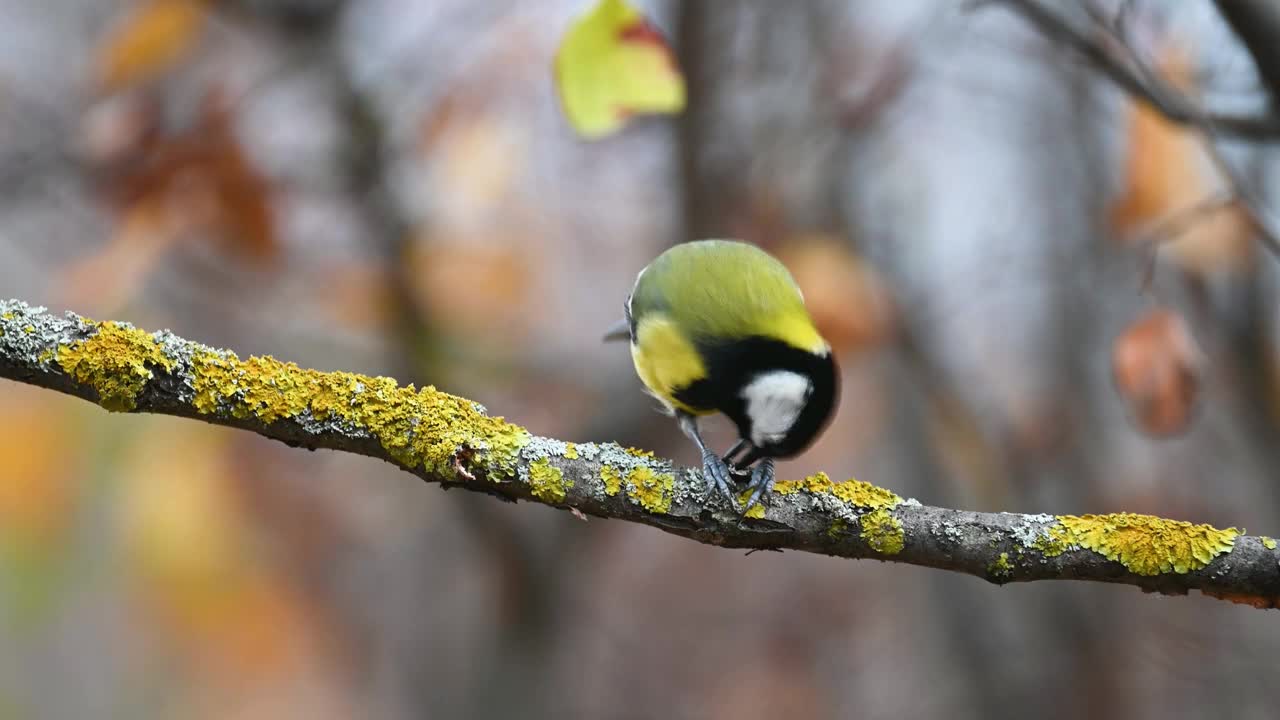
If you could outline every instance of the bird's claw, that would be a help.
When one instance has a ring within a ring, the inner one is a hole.
[[[736,507],[735,496],[732,490],[730,472],[726,463],[714,453],[708,450],[703,450],[702,454],[704,479],[708,492],[712,494],[718,493],[727,499],[730,503]]]
[[[751,474],[751,478],[747,485],[747,489],[752,493],[743,510],[743,515],[760,501],[767,499],[773,488],[775,479],[774,462],[773,458],[762,458],[754,467]]]

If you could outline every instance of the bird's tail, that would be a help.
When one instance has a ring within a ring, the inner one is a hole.
[[[603,342],[630,340],[630,329],[629,322],[624,318],[611,326],[607,329],[602,338]]]

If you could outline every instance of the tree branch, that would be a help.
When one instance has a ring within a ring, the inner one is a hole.
[[[1273,226],[1264,204],[1241,175],[1222,154],[1218,144],[1225,135],[1262,140],[1280,136],[1280,116],[1273,111],[1257,118],[1245,118],[1212,113],[1145,65],[1125,41],[1122,28],[1108,26],[1097,13],[1091,13],[1094,25],[1092,34],[1082,31],[1056,12],[1047,9],[1036,0],[983,0],[983,2],[1003,4],[1019,14],[1049,38],[1060,42],[1083,56],[1129,94],[1150,104],[1168,120],[1188,126],[1197,132],[1210,159],[1226,181],[1239,205],[1248,214],[1260,244],[1280,259],[1280,234]],[[1222,0],[1218,5],[1222,12],[1235,12],[1227,18],[1233,25],[1252,21],[1270,30],[1280,30],[1280,12],[1267,8],[1257,9],[1251,0]],[[1269,86],[1272,80],[1280,81],[1280,67],[1270,67],[1265,63],[1280,57],[1280,52],[1271,48],[1255,49],[1251,43],[1272,35],[1253,29],[1241,35]],[[1115,24],[1123,22],[1125,5]],[[1269,94],[1274,109],[1275,88]]]
[[[1270,106],[1274,115],[1277,100],[1280,100],[1280,6],[1272,0],[1215,0],[1216,7],[1249,52],[1271,99]]]
[[[1253,140],[1274,140],[1280,137],[1280,115],[1273,112],[1259,115],[1241,115],[1209,112],[1168,82],[1153,73],[1144,73],[1141,68],[1135,67],[1117,45],[1077,27],[1064,17],[1036,0],[980,0],[979,5],[998,4],[1021,16],[1048,37],[1063,43],[1077,53],[1128,93],[1147,102],[1165,117],[1178,124],[1198,126],[1208,123],[1221,135]],[[1224,1],[1220,5],[1233,3]]]
[[[177,337],[168,331],[147,334],[126,323],[95,322],[70,313],[61,318],[12,299],[0,302],[0,377],[92,400],[111,411],[159,413],[242,429],[300,447],[346,451],[389,461],[429,482],[649,525],[704,543],[735,548],[800,550],[851,558],[874,558],[966,573],[997,583],[1055,579],[1090,580],[1135,585],[1145,590],[1180,595],[1192,590],[1261,607],[1274,607],[1280,599],[1280,556],[1272,539],[1143,515],[1063,516],[973,512],[926,506],[855,479],[835,484],[822,473],[799,481],[779,482],[767,512],[758,506],[741,521],[724,501],[705,492],[700,474],[646,453],[608,444],[575,444],[531,435],[523,428],[491,416],[473,402],[429,388],[400,387],[390,378],[311,370],[267,357],[244,358]]]

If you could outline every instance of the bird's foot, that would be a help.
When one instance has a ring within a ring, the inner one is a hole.
[[[774,460],[770,456],[762,459],[753,467],[751,478],[747,485],[747,489],[752,493],[743,510],[744,514],[759,502],[767,499],[773,488],[775,479]]]
[[[731,505],[735,505],[735,496],[732,490],[732,480],[728,466],[721,458],[709,450],[704,449],[702,453],[703,467],[703,474],[708,493],[713,494],[718,493],[727,499]]]

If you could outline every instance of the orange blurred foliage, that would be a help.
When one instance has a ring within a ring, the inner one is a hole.
[[[1280,597],[1242,594],[1238,593],[1221,593],[1208,590],[1202,591],[1204,595],[1238,604],[1246,605],[1258,609],[1274,609],[1280,607]]]
[[[798,720],[832,717],[835,713],[830,698],[812,677],[788,662],[785,654],[769,653],[764,660],[758,659],[735,671],[733,679],[722,678],[707,690],[699,715],[714,720],[733,720],[743,718],[786,717]]]
[[[157,204],[173,233],[212,230],[225,249],[237,257],[262,264],[274,260],[279,250],[270,204],[271,190],[269,182],[256,170],[237,138],[232,103],[224,91],[215,90],[204,96],[198,120],[190,129],[170,134],[144,134],[144,142],[120,162],[103,167],[104,195],[118,207],[125,208],[147,203]]]
[[[330,321],[340,326],[354,331],[375,332],[388,332],[395,305],[394,280],[386,266],[367,262],[342,262],[316,272],[316,286],[324,288],[325,292],[316,298],[317,309]]]
[[[206,0],[146,0],[132,9],[107,36],[98,50],[98,57],[95,66],[95,83],[102,93],[112,93],[152,78],[162,73],[192,50],[207,17],[209,4]]]
[[[144,286],[144,281],[170,246],[175,236],[166,226],[166,216],[153,203],[145,203],[127,209],[120,214],[107,245],[100,251],[73,263],[61,271],[61,295],[69,306],[94,308],[94,312],[109,312],[126,304]]]
[[[528,302],[532,294],[534,279],[529,270],[534,258],[526,257],[521,247],[510,243],[463,242],[440,239],[412,243],[409,250],[414,299],[431,319],[433,326],[453,335],[480,339],[507,346],[527,332],[537,309]]]
[[[1127,97],[1127,154],[1124,160],[1125,186],[1110,210],[1109,225],[1118,236],[1131,239],[1143,236],[1162,220],[1187,211],[1224,192],[1228,184],[1216,168],[1196,132],[1171,122],[1143,100]],[[1241,271],[1251,266],[1254,259],[1253,225],[1240,207],[1226,206],[1214,212],[1205,214],[1172,238],[1157,238],[1170,259],[1189,272],[1204,274],[1220,271]],[[1195,93],[1192,58],[1188,49],[1169,43],[1159,54],[1159,69],[1174,86],[1191,95]]]
[[[1203,363],[1202,352],[1182,317],[1171,310],[1159,308],[1150,311],[1129,326],[1116,340],[1113,349],[1113,372],[1116,386],[1140,429],[1153,436],[1168,436],[1184,430],[1191,420],[1200,388]]]
[[[199,669],[236,682],[277,680],[296,671],[316,649],[308,604],[288,582],[288,577],[262,565],[262,552],[252,545],[250,528],[234,488],[230,433],[198,426],[157,422],[127,450],[118,475],[124,479],[121,487],[122,531],[137,573],[139,597],[152,626],[158,623]]]
[[[87,116],[84,131],[87,159],[93,163],[101,195],[116,212],[117,222],[109,244],[100,252],[78,262],[63,271],[63,284],[73,305],[108,309],[128,299],[139,289],[145,276],[176,242],[183,239],[208,239],[233,258],[257,267],[272,267],[280,252],[273,213],[271,183],[257,171],[236,137],[231,106],[224,94],[215,90],[205,97],[197,124],[181,132],[167,133],[160,127],[159,108],[144,99],[122,100]]]
[[[67,428],[65,405],[46,401],[47,391],[11,386],[3,389],[4,402],[0,404],[0,536],[21,545],[42,546],[54,542],[70,521],[75,501],[71,456],[67,451]]]
[[[888,288],[876,272],[852,251],[847,244],[836,238],[820,235],[798,237],[777,247],[777,257],[789,268],[803,292],[806,305],[820,331],[837,351],[852,352],[883,343],[892,335],[895,324],[893,305]]]

